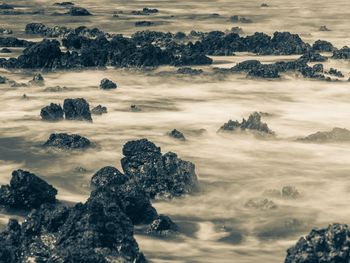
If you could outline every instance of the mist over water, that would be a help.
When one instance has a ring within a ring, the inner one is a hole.
[[[12,170],[21,168],[29,170],[43,178],[58,189],[58,199],[70,202],[85,201],[90,192],[90,177],[99,169],[108,165],[121,169],[122,147],[129,139],[147,138],[162,148],[162,152],[172,151],[195,164],[200,183],[200,191],[194,195],[167,201],[154,201],[158,213],[167,214],[180,226],[181,234],[174,239],[160,239],[142,235],[135,235],[141,250],[151,262],[283,262],[286,249],[314,227],[323,227],[333,222],[349,223],[350,183],[350,149],[347,143],[316,144],[296,142],[297,138],[319,131],[325,131],[337,127],[350,129],[349,115],[350,82],[325,82],[305,80],[290,73],[275,81],[248,79],[239,74],[225,77],[216,75],[186,76],[171,74],[176,68],[165,67],[149,71],[126,69],[87,70],[72,72],[63,71],[44,73],[45,87],[12,88],[5,84],[0,87],[0,184],[8,184]],[[51,1],[6,1],[29,9],[43,7],[47,12],[43,15],[0,16],[1,27],[14,29],[16,37],[31,38],[24,34],[25,23],[40,22],[51,26],[56,25],[97,27],[107,32],[129,35],[141,29],[134,27],[134,22],[143,19],[139,17],[124,19],[112,18],[113,11],[120,10],[128,11],[150,7],[158,8],[161,12],[144,20],[158,21],[158,25],[146,29],[177,32],[225,30],[237,25],[229,21],[230,15],[241,15],[251,18],[255,23],[239,25],[245,33],[284,31],[301,34],[302,39],[310,43],[318,39],[330,41],[339,48],[350,43],[350,4],[349,0],[323,1],[292,1],[270,0],[268,8],[260,8],[261,1],[180,1],[99,1],[82,0],[74,2],[92,12],[94,16],[86,18],[82,17],[50,16]],[[100,104],[108,108],[108,113],[101,116],[93,116],[93,123],[65,121],[54,123],[43,122],[40,118],[40,109],[52,102],[63,104],[63,99],[84,97],[94,107]],[[216,133],[221,125],[231,119],[240,121],[254,111],[270,113],[262,118],[277,137],[263,138],[248,134],[228,134]],[[97,144],[95,148],[82,152],[71,153],[40,148],[52,132],[76,133],[86,137]],[[208,71],[213,67],[230,67],[243,60],[254,58],[269,63],[283,59],[292,59],[296,57],[259,56],[238,53],[235,57],[214,57],[215,65],[200,68]],[[269,190],[280,190],[285,186],[295,186],[301,195],[294,200],[268,194]],[[270,199],[277,205],[276,209],[264,210],[245,207],[248,200],[255,199]],[[18,82],[29,82],[34,72],[11,72],[0,68],[0,74]],[[324,64],[326,70],[333,66],[342,71],[347,79],[350,75],[350,62],[330,60]],[[117,90],[103,91],[97,86],[104,77],[118,82]],[[175,128],[183,132],[187,139],[184,143],[170,138],[165,134]],[[44,89],[57,86],[66,87],[62,92],[51,92]],[[9,215],[0,215],[0,225],[7,222]],[[129,109],[132,104],[139,106],[142,111],[134,112]],[[319,32],[321,25],[326,25],[333,31]],[[207,130],[201,136],[195,132],[200,129]],[[87,172],[78,172],[77,167],[84,167]],[[212,13],[219,13],[221,17],[212,17]]]

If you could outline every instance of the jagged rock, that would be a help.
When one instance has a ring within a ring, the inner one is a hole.
[[[236,66],[232,67],[232,71],[239,72],[248,72],[255,69],[256,68],[260,67],[261,65],[260,61],[256,60],[248,60],[244,61],[235,65]]]
[[[68,150],[73,149],[78,149],[82,150],[88,148],[92,146],[92,143],[86,138],[76,134],[58,133],[52,133],[49,138],[43,145],[45,147],[51,147]]]
[[[22,40],[14,37],[0,37],[0,47],[28,47],[34,44],[35,43],[26,40]]]
[[[197,187],[198,183],[194,164],[179,159],[175,153],[169,152],[163,155],[162,154],[159,147],[146,139],[143,139],[135,141],[130,141],[124,145],[123,150],[124,158],[122,158],[121,162],[124,173],[135,181],[146,193],[150,198],[161,197],[176,197],[193,192]]]
[[[330,75],[336,76],[339,77],[344,77],[344,76],[341,71],[336,70],[338,69],[331,68],[330,69],[327,73]]]
[[[50,105],[43,108],[42,107],[40,115],[42,119],[42,120],[49,121],[58,121],[63,120],[64,113],[62,108],[61,105],[52,103]]]
[[[273,65],[271,65],[261,64],[260,66],[252,69],[248,72],[247,77],[251,77],[266,78],[274,79],[280,77],[278,69]]]
[[[350,131],[346,129],[342,128],[337,128],[337,127],[333,129],[334,130],[323,132],[318,132],[310,135],[304,138],[299,138],[298,141],[307,142],[324,143],[331,142],[335,142],[350,141]]]
[[[128,179],[127,177],[120,172],[117,168],[109,166],[107,166],[102,168],[94,174],[91,180],[91,187],[94,189],[101,187],[104,187],[108,185],[113,184],[120,185],[125,183]]]
[[[149,226],[146,233],[151,234],[163,236],[167,236],[175,233],[178,232],[178,227],[171,219],[171,218],[165,215],[159,215],[159,217],[154,220]]]
[[[332,58],[337,59],[350,59],[350,48],[346,46],[344,47],[339,50],[334,50],[333,53]]]
[[[74,6],[70,8],[69,12],[65,13],[72,16],[89,16],[93,15],[86,9],[81,7],[74,7]]]
[[[10,49],[6,48],[2,48],[1,50],[0,48],[0,53],[12,53],[12,51]]]
[[[155,9],[145,7],[142,11],[132,11],[131,14],[136,15],[148,15],[152,14],[159,13],[159,10],[154,8]]]
[[[169,132],[168,131],[168,136],[178,140],[185,141],[186,139],[183,133],[179,131],[176,129],[173,130]]]
[[[271,200],[267,199],[250,199],[245,205],[245,207],[250,208],[252,208],[262,210],[266,210],[277,209],[277,205]]]
[[[312,48],[313,50],[323,52],[330,52],[334,50],[335,49],[333,45],[330,42],[322,40],[318,40],[313,44]]]
[[[101,80],[100,84],[100,88],[103,89],[107,90],[111,89],[115,89],[117,88],[117,84],[110,80],[106,78],[105,78]]]
[[[182,67],[184,68],[179,68],[177,71],[178,74],[194,75],[199,75],[203,73],[203,70],[199,69],[193,69],[189,67]]]
[[[337,224],[332,224],[327,227],[329,228],[318,229],[314,229],[306,236],[300,238],[296,245],[292,247],[287,250],[287,255],[284,262],[287,263],[292,263],[329,262],[336,262],[343,263],[350,261],[349,247],[349,243],[350,235],[349,230],[347,225]]]
[[[38,208],[41,204],[48,203],[54,203],[56,199],[57,190],[53,187],[40,178],[33,174],[27,171],[17,170],[13,171],[11,180],[9,185],[5,185],[1,186],[0,191],[0,205],[4,206],[7,208],[27,209]]]
[[[105,106],[99,105],[95,107],[91,110],[91,114],[95,115],[99,115],[106,114],[107,112],[107,108]]]
[[[5,28],[0,28],[0,34],[7,34],[5,35],[13,34],[13,30]]]
[[[65,99],[64,102],[63,108],[65,115],[66,120],[72,120],[87,121],[92,122],[91,114],[89,105],[87,101],[83,98],[77,98],[75,99]]]
[[[320,80],[324,80],[325,78],[325,76],[318,71],[318,68],[310,67],[306,65],[299,68],[298,67],[298,71],[304,76],[302,77],[316,79]]]
[[[234,121],[230,120],[222,126],[219,130],[220,131],[226,131],[230,132],[238,130],[249,130],[261,132],[267,134],[274,134],[274,132],[269,129],[266,123],[261,122],[261,115],[257,112],[255,112],[249,116],[248,120],[243,119],[241,123],[237,122],[239,121]]]
[[[328,27],[324,25],[320,27],[319,31],[331,31],[331,30],[327,28]]]
[[[136,21],[135,24],[136,27],[147,27],[152,26],[156,23],[149,21]]]

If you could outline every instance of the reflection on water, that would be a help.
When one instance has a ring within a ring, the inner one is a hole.
[[[90,70],[79,72],[57,72],[44,74],[47,86],[15,88],[1,85],[0,136],[0,184],[7,183],[13,169],[25,168],[41,176],[59,189],[59,199],[76,202],[85,200],[89,193],[89,180],[94,171],[108,164],[120,168],[121,150],[124,143],[131,139],[147,137],[161,147],[163,151],[175,151],[181,158],[195,162],[201,185],[200,193],[184,198],[154,204],[160,213],[170,215],[181,228],[182,234],[174,239],[159,239],[136,235],[141,248],[152,262],[282,262],[288,247],[314,226],[324,226],[332,222],[349,223],[350,180],[349,173],[350,150],[347,144],[305,144],[294,141],[297,137],[336,127],[350,128],[349,117],[349,83],[326,83],[297,79],[292,74],[278,81],[248,80],[239,75],[222,78],[207,76],[187,77],[162,72],[174,69],[162,68],[156,71],[145,72],[134,70]],[[245,15],[252,18],[256,23],[242,25],[244,32],[285,30],[306,34],[302,37],[309,42],[321,38],[331,41],[338,47],[350,43],[349,20],[343,20],[350,12],[348,1],[318,1],[317,5],[303,1],[269,0],[270,7],[262,9],[259,1],[185,1],[75,1],[97,15],[90,18],[73,18],[45,16],[0,17],[1,25],[22,31],[26,23],[35,21],[56,24],[97,26],[106,31],[130,34],[135,31],[133,23],[137,18],[112,19],[112,11],[117,9],[132,10],[147,6],[160,8],[161,14],[146,19],[165,20],[170,24],[158,26],[156,30],[186,31],[194,30],[229,29],[232,25],[226,19],[231,15]],[[60,103],[67,97],[85,97],[93,107],[102,104],[108,108],[108,114],[94,117],[94,124],[71,122],[47,123],[40,121],[40,109],[51,102]],[[218,128],[230,119],[245,119],[253,111],[272,113],[262,118],[277,135],[275,139],[260,139],[248,134],[217,134]],[[97,143],[98,147],[83,153],[68,153],[43,149],[40,146],[52,132],[78,133]],[[296,186],[301,195],[295,199],[266,195],[267,190],[279,191],[286,185]],[[266,198],[274,202],[276,209],[264,209],[245,207],[249,200]],[[230,58],[216,58],[217,66],[226,67],[253,56],[241,54]],[[20,82],[31,80],[32,72],[7,72],[1,69],[0,74]],[[116,81],[119,86],[117,90],[105,91],[98,89],[100,80],[106,77]],[[335,66],[349,76],[349,61],[330,61],[324,64],[326,68]],[[188,140],[184,142],[176,142],[165,135],[175,128],[183,132]],[[59,92],[48,92],[44,88],[57,86],[68,87]],[[41,2],[43,6],[52,6],[46,1],[21,1],[25,5]],[[331,28],[331,32],[318,32],[319,26],[325,24]],[[130,111],[131,104],[140,106],[141,112]],[[208,18],[210,13],[218,13],[225,17]],[[277,57],[263,57],[264,62],[275,61]],[[206,133],[197,135],[193,130],[206,129]],[[7,221],[8,215],[3,215],[0,224]],[[84,167],[87,171],[83,172],[76,167]],[[22,94],[28,95],[28,100],[23,99]]]

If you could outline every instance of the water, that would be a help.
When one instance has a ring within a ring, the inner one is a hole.
[[[44,73],[46,87],[11,88],[5,85],[0,88],[0,184],[7,184],[13,169],[24,168],[44,178],[59,190],[58,199],[73,202],[85,201],[89,194],[89,181],[93,173],[103,166],[110,165],[120,168],[121,151],[123,144],[129,140],[146,137],[161,147],[163,152],[174,151],[182,158],[194,162],[201,186],[199,194],[166,202],[154,202],[159,213],[168,214],[182,228],[182,234],[174,239],[156,239],[139,234],[135,235],[141,249],[152,262],[283,262],[285,250],[314,227],[323,227],[333,222],[349,223],[350,179],[350,150],[347,143],[311,144],[295,142],[296,138],[335,127],[349,128],[349,82],[321,82],[302,79],[291,73],[276,81],[246,79],[244,75],[235,75],[224,78],[212,75],[192,77],[175,75],[164,71],[174,71],[169,66],[153,71],[115,69]],[[87,18],[50,17],[51,1],[8,1],[32,8],[44,7],[48,15],[0,16],[1,26],[13,28],[17,36],[24,36],[23,30],[26,23],[37,21],[50,25],[95,26],[109,32],[131,34],[137,30],[132,24],[141,17],[111,18],[113,10],[135,10],[145,6],[160,8],[161,14],[145,18],[163,22],[152,29],[165,31],[220,30],[229,29],[233,24],[227,21],[230,15],[244,15],[253,19],[256,23],[240,25],[247,34],[257,31],[270,33],[284,30],[302,34],[303,39],[311,43],[320,38],[332,42],[337,48],[350,43],[349,19],[350,1],[332,1],[268,1],[270,8],[260,8],[260,1],[181,1],[88,1],[74,1],[91,11],[95,16]],[[93,107],[102,104],[108,108],[108,114],[94,117],[94,123],[69,122],[47,123],[40,121],[40,109],[51,102],[63,104],[64,98],[85,97]],[[255,111],[271,113],[263,119],[276,134],[276,138],[261,139],[249,134],[217,134],[219,127],[230,119],[240,120]],[[67,153],[43,149],[39,147],[52,132],[79,133],[97,143],[97,148],[81,153]],[[298,199],[285,199],[265,194],[268,189],[280,189],[287,185],[295,186],[301,194]],[[274,201],[279,208],[265,211],[245,207],[245,203],[252,198],[269,199]],[[249,54],[238,54],[234,57],[216,57],[214,66],[229,67],[238,62],[256,56]],[[28,82],[34,72],[11,72],[1,69],[0,74],[20,82]],[[330,61],[324,64],[326,69],[335,67],[350,77],[349,61]],[[98,89],[100,80],[106,77],[116,81],[119,86],[117,90],[105,91]],[[187,142],[177,142],[164,135],[174,128],[182,131],[187,138]],[[61,92],[46,92],[45,88],[57,85],[68,88]],[[269,56],[257,58],[268,63],[282,58]],[[141,112],[130,112],[130,104],[139,105]],[[318,32],[320,25],[327,25],[331,32]],[[193,131],[206,128],[206,133],[198,137]],[[5,223],[10,215],[1,215],[1,223]],[[88,172],[79,173],[75,167],[84,167]],[[212,18],[211,13],[219,13],[224,17]],[[27,94],[28,99],[23,99],[22,94]],[[201,67],[208,71],[211,67]]]

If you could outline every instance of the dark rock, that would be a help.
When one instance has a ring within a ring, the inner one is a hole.
[[[71,7],[69,11],[70,12],[67,12],[68,15],[75,16],[89,16],[93,15],[86,9],[81,7]]]
[[[336,76],[339,77],[344,77],[344,76],[341,71],[336,70],[338,69],[331,68],[330,69],[327,73],[330,75]]]
[[[278,69],[273,65],[265,64],[261,64],[260,66],[252,69],[248,72],[247,76],[249,77],[268,78],[273,79],[278,78],[280,77]]]
[[[13,171],[11,180],[9,185],[1,186],[0,191],[0,205],[4,206],[7,208],[27,209],[38,208],[41,204],[48,203],[54,203],[56,199],[57,190],[40,178],[33,174],[29,172],[21,170]]]
[[[322,64],[316,64],[312,67],[315,72],[323,72],[324,69]]]
[[[168,136],[178,140],[184,141],[186,140],[184,134],[176,129],[173,130],[168,133]]]
[[[106,114],[107,112],[107,108],[105,106],[99,105],[95,107],[91,110],[91,114],[95,115],[99,115]]]
[[[332,57],[332,58],[337,59],[350,59],[350,48],[346,46],[344,47],[339,50],[334,50]]]
[[[171,152],[162,155],[159,147],[146,139],[141,139],[143,140],[130,141],[124,145],[123,150],[124,158],[122,158],[121,163],[125,174],[136,182],[146,193],[150,198],[161,197],[176,197],[193,192],[197,187],[197,177],[195,173],[195,166],[190,162],[184,161],[178,158],[176,154]]]
[[[327,61],[327,57],[320,55],[318,52],[314,51],[308,51],[310,52],[306,52],[302,57],[301,55],[300,59],[306,62],[323,62]]]
[[[105,78],[101,80],[100,87],[101,89],[110,90],[108,89],[113,89],[117,88],[117,84],[110,80],[106,78]]]
[[[0,9],[14,9],[14,7],[12,5],[4,3],[0,3]]]
[[[237,72],[248,72],[255,69],[260,67],[262,64],[257,60],[248,60],[244,61],[235,65],[236,66],[232,67],[232,71]]]
[[[125,183],[128,179],[127,176],[123,175],[117,168],[109,166],[107,166],[102,168],[94,174],[91,180],[91,186],[94,190],[100,187],[104,187],[112,184],[115,185],[121,185]]]
[[[163,236],[167,236],[175,233],[178,232],[178,227],[171,219],[171,218],[165,215],[159,215],[159,217],[154,220],[149,226],[147,230],[147,233],[150,234]]]
[[[12,53],[12,51],[10,49],[6,48],[2,48],[0,51],[0,53]]]
[[[4,77],[0,76],[0,84],[5,84],[7,79]]]
[[[331,30],[327,28],[328,27],[324,25],[320,27],[319,31],[331,31]]]
[[[274,51],[275,49],[274,54],[282,55],[301,54],[305,53],[310,47],[309,45],[302,41],[300,37],[296,34],[292,34],[288,32],[275,32],[273,37],[271,41]]]
[[[238,22],[241,23],[252,23],[253,21],[251,19],[243,17],[236,15],[230,17],[231,22],[238,23]]]
[[[269,5],[265,3],[263,3],[259,6],[264,7],[269,7]]]
[[[332,142],[341,142],[350,141],[350,131],[346,129],[342,128],[337,128],[337,127],[333,129],[334,130],[323,132],[318,132],[310,135],[304,138],[299,138],[298,141],[307,142],[323,143]]]
[[[261,132],[267,134],[274,134],[274,132],[269,129],[266,123],[261,122],[261,116],[259,113],[255,112],[249,116],[248,120],[243,119],[243,121],[241,122],[229,120],[230,121],[226,123],[218,130],[221,131],[226,131],[230,132],[238,130],[249,130]]]
[[[49,121],[58,121],[63,120],[64,113],[62,108],[61,105],[52,103],[50,105],[43,108],[42,107],[40,115],[42,119],[42,120]]]
[[[61,149],[69,150],[70,149],[80,149],[82,150],[88,148],[92,146],[92,143],[86,138],[76,134],[58,133],[52,133],[49,138],[43,145],[45,147],[53,147]]]
[[[184,68],[179,68],[177,71],[178,74],[191,75],[199,75],[203,73],[203,70],[199,69],[195,69],[188,67],[182,67]]]
[[[67,7],[74,6],[74,3],[70,2],[59,2],[52,4],[56,6],[60,6]]]
[[[40,86],[44,86],[44,79],[40,73],[38,73],[34,75],[32,80],[28,83],[31,85]]]
[[[288,249],[286,258],[284,263],[292,263],[299,262],[297,263],[324,262],[347,262],[350,260],[349,247],[349,243],[350,235],[349,230],[347,225],[337,224],[332,224],[327,227],[329,228],[319,229],[314,229],[306,236],[300,238],[296,245]]]
[[[151,14],[157,13],[160,11],[157,9],[153,8],[149,8],[145,7],[147,8],[143,8],[142,12],[144,13]]]
[[[131,105],[130,107],[131,111],[136,112],[138,112],[142,111],[141,108],[137,105]]]
[[[72,120],[87,121],[92,122],[91,114],[89,105],[87,101],[83,98],[77,98],[75,99],[65,99],[64,102],[63,108],[65,115],[66,120]]]
[[[149,21],[136,21],[135,24],[136,27],[147,27],[152,26],[156,23]]]
[[[13,34],[13,31],[10,29],[4,28],[0,28],[0,34],[5,34],[10,35],[8,34]]]
[[[0,37],[0,47],[28,47],[34,44],[34,43],[29,41],[23,40],[13,37]]]
[[[26,25],[25,30],[26,34],[36,34],[48,37],[55,37],[64,36],[72,31],[71,30],[66,27],[56,26],[52,28],[48,27],[45,25],[41,23],[30,23]]]
[[[268,210],[277,209],[278,206],[271,200],[267,199],[251,199],[244,205],[246,206],[244,207],[257,209],[262,210]]]
[[[333,45],[330,42],[322,40],[318,40],[313,44],[312,48],[313,50],[323,52],[331,52],[335,49]]]

